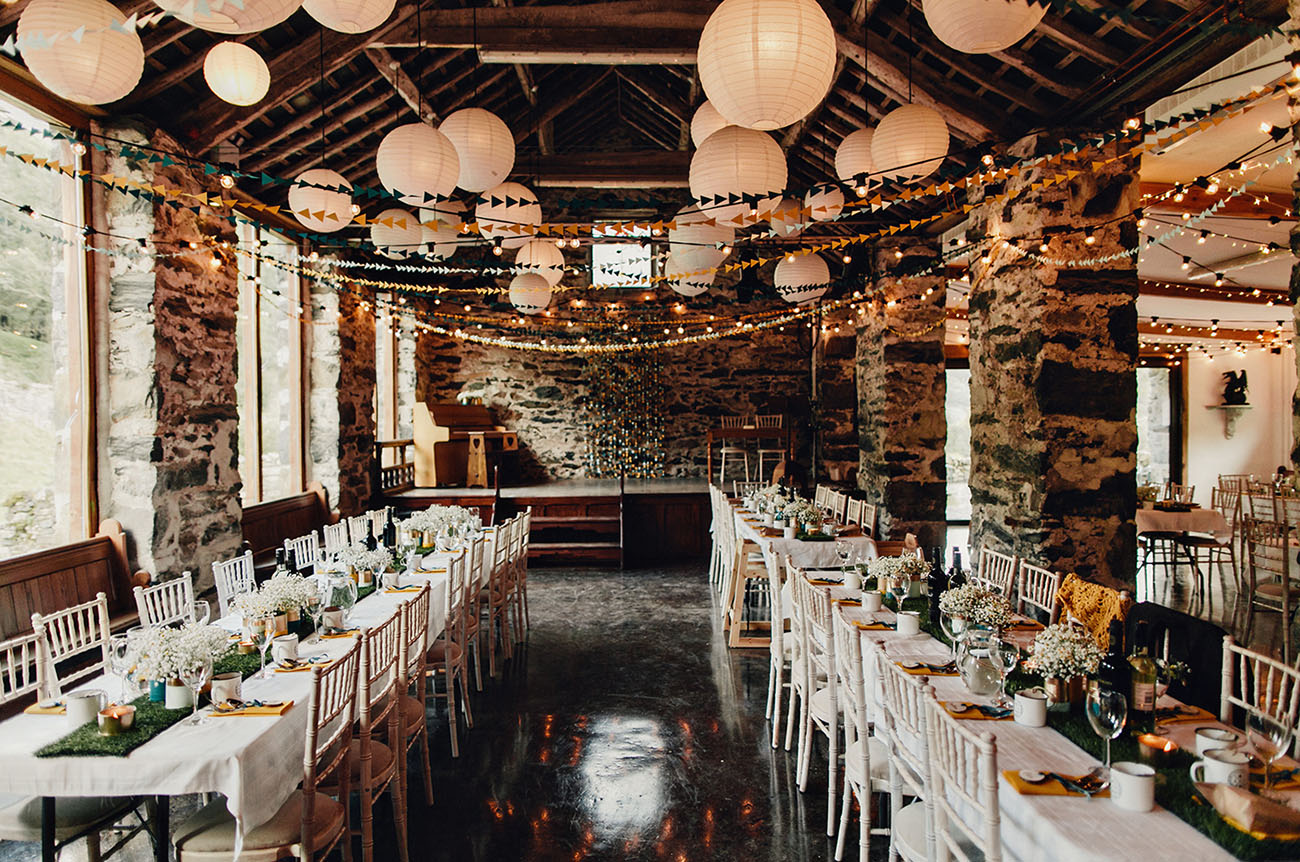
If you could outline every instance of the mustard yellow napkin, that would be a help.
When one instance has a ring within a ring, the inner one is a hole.
[[[286,701],[280,704],[272,706],[249,706],[236,709],[228,709],[214,708],[212,715],[217,716],[278,716],[284,714],[293,705],[293,701]]]
[[[854,621],[854,625],[858,630],[865,631],[890,631],[895,630],[895,625],[890,623],[880,622],[875,622],[869,623],[858,621]]]
[[[277,665],[275,668],[275,673],[289,673],[306,672],[317,666],[324,668],[328,667],[334,663],[332,660],[325,662],[304,662],[290,666]]]
[[[334,639],[348,637],[354,637],[359,633],[359,629],[355,628],[337,632],[325,633],[321,634],[321,638],[326,639]]]
[[[949,715],[956,719],[973,720],[1007,721],[1013,719],[1013,713],[1008,708],[1005,715],[997,714],[992,715],[985,713],[986,709],[998,709],[994,707],[984,707],[968,702],[942,702],[942,706]]]
[[[1005,770],[1001,774],[1016,791],[1022,795],[1065,796],[1073,796],[1082,797],[1086,794],[1068,789],[1059,782],[1051,778],[1035,783],[1026,781],[1014,770]],[[1109,797],[1109,788],[1093,794],[1094,797]],[[1062,776],[1075,782],[1083,777],[1066,775]]]
[[[922,663],[915,667],[909,667],[907,662],[897,662],[898,666],[905,672],[911,675],[940,676],[958,676],[959,674],[954,665],[949,669],[936,670],[935,668],[947,668],[947,666]]]
[[[24,714],[41,715],[62,715],[66,714],[66,707],[61,701],[53,706],[41,706],[39,703],[30,705],[24,709]]]
[[[384,590],[384,592],[389,594],[394,593],[414,593],[419,592],[422,588],[422,586],[406,586],[408,587],[389,588]]]

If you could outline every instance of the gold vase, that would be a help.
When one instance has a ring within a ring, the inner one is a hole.
[[[1067,679],[1052,677],[1044,679],[1044,685],[1050,704],[1054,705],[1061,704],[1067,705],[1072,709],[1081,707],[1084,699],[1084,677],[1077,675]]]

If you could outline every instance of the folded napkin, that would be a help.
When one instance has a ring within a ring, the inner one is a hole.
[[[958,676],[959,672],[955,666],[955,662],[949,662],[945,664],[935,664],[920,662],[896,662],[897,665],[907,673],[913,675],[942,676]]]
[[[439,568],[423,568],[417,569],[415,573],[424,575],[437,574],[445,574],[448,570],[444,567]]]
[[[280,663],[275,668],[275,673],[290,673],[310,671],[314,667],[319,666],[323,668],[328,667],[334,663],[333,661],[326,661],[316,662],[297,660],[290,664]]]
[[[24,714],[41,715],[62,715],[66,714],[66,707],[61,701],[51,705],[42,706],[40,703],[32,704],[24,709]]]
[[[809,584],[816,586],[843,586],[843,580],[817,579],[809,579]]]
[[[1032,620],[1016,620],[1004,627],[1004,631],[1040,631],[1046,629],[1042,623]]]
[[[1300,767],[1288,768],[1275,766],[1269,772],[1269,782],[1271,790],[1294,790],[1300,788]],[[1251,777],[1252,783],[1262,789],[1264,784],[1265,772],[1262,766],[1257,768],[1251,767]]]
[[[990,720],[1000,721],[1013,719],[1013,709],[981,705],[968,702],[942,702],[942,705],[949,715],[957,719]]]
[[[413,585],[404,587],[388,588],[383,591],[387,594],[390,593],[417,593],[424,587],[421,585]]]
[[[860,599],[844,598],[846,599],[838,599],[834,600],[835,604],[847,606],[861,606],[862,603]]]
[[[295,703],[291,700],[272,705],[253,704],[237,708],[227,708],[219,704],[214,706],[212,715],[217,716],[279,716],[286,712]]]
[[[1004,770],[1001,775],[1020,795],[1066,796],[1087,797],[1082,792],[1069,788],[1054,778],[1049,777],[1039,782],[1029,782],[1024,780],[1016,770]],[[1091,794],[1095,797],[1109,797],[1109,789]],[[1078,781],[1085,776],[1061,775],[1069,781]]]
[[[1287,806],[1241,788],[1219,783],[1213,784],[1199,783],[1194,785],[1219,813],[1227,823],[1257,839],[1300,840],[1300,812]]]
[[[860,526],[856,525],[848,525],[846,526],[837,528],[836,533],[837,537],[844,538],[859,536],[862,534]]]
[[[358,627],[339,631],[329,631],[321,634],[321,638],[326,639],[332,639],[357,636],[360,633]]]
[[[1217,716],[1204,709],[1191,705],[1181,705],[1175,707],[1157,708],[1155,712],[1155,720],[1157,724],[1177,724],[1193,722],[1217,721]]]
[[[764,526],[759,529],[760,535],[766,538],[779,538],[783,536],[783,530],[772,527],[768,527]]]
[[[896,626],[894,623],[880,622],[870,622],[854,621],[854,625],[858,630],[865,631],[890,631],[895,630]]]

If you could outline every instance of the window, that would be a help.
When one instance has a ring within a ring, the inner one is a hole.
[[[969,521],[972,512],[969,484],[969,475],[971,462],[970,439],[970,372],[968,368],[950,368],[946,370],[945,408],[947,423],[947,435],[945,449],[945,458],[947,481],[947,493],[946,516],[949,521]]]
[[[651,250],[649,245],[632,242],[598,242],[592,244],[592,284],[616,284],[630,282],[629,287],[634,288],[644,286],[652,275]],[[613,237],[650,237],[649,229],[637,229],[622,231],[613,228],[603,229],[598,226],[593,229],[593,238],[597,240]]]
[[[1174,473],[1173,397],[1172,392],[1173,371],[1167,367],[1138,367],[1137,372],[1137,424],[1138,436],[1136,480],[1138,485],[1162,485],[1170,480]]]
[[[375,432],[377,441],[389,441],[397,439],[397,430],[399,422],[397,397],[398,351],[398,322],[390,316],[383,306],[391,297],[381,294],[375,317],[375,365],[376,383],[374,392]]]
[[[276,266],[274,261],[296,264],[297,249],[294,243],[272,232],[249,224],[240,224],[242,246],[256,249],[265,260],[241,256],[239,311],[237,322],[238,355],[239,467],[243,483],[242,500],[245,505],[293,495],[303,488],[302,328],[303,288],[295,272]]]
[[[76,180],[51,171],[35,169],[8,158],[0,160],[0,196],[8,205],[0,206],[0,371],[0,432],[5,443],[0,449],[0,556],[15,556],[89,536],[89,423],[86,411],[90,393],[86,315],[86,257],[77,242],[84,216],[82,191]],[[68,142],[0,127],[0,146],[74,166],[79,160]],[[48,121],[11,102],[0,100],[0,117],[36,130],[54,129]],[[31,220],[15,208],[20,205],[33,209]]]

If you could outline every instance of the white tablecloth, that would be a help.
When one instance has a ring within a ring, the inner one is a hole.
[[[757,523],[747,520],[756,516],[744,510],[736,510],[735,517],[737,536],[759,546],[771,566],[773,561],[783,562],[787,553],[795,565],[801,568],[823,568],[838,567],[841,563],[837,553],[835,541],[804,541],[796,539],[770,538],[762,536]],[[877,557],[875,541],[869,537],[858,535],[839,539],[851,545],[858,561]]]
[[[1219,542],[1229,542],[1232,537],[1232,531],[1223,514],[1212,508],[1199,508],[1186,512],[1177,512],[1143,508],[1136,511],[1136,529],[1139,534],[1149,532],[1173,532],[1177,533],[1190,532],[1212,534]]]

